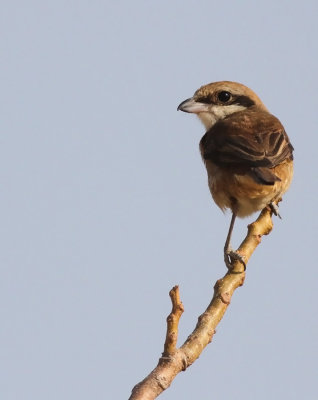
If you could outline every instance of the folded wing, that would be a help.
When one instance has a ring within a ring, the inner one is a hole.
[[[293,148],[285,131],[283,126],[277,118],[266,112],[261,113],[257,111],[257,118],[255,118],[255,111],[249,110],[237,113],[235,117],[232,115],[231,119],[224,119],[213,126],[203,137],[200,144],[202,153],[204,160],[210,160],[217,165],[225,167],[234,167],[244,173],[249,173],[257,183],[271,185],[280,180],[271,169],[288,159],[292,159]]]

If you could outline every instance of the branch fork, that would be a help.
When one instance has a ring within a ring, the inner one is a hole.
[[[150,374],[133,388],[132,393],[129,400],[152,400],[159,396],[160,393],[169,387],[175,377],[179,372],[183,371],[195,361],[200,355],[203,350],[211,341],[216,331],[216,327],[221,320],[229,305],[233,294],[236,289],[243,285],[245,277],[245,271],[242,264],[239,260],[234,260],[231,269],[220,279],[214,284],[214,293],[211,301],[207,308],[199,317],[195,328],[181,347],[177,349],[179,322],[184,310],[181,300],[178,286],[174,286],[169,293],[171,299],[172,307],[171,313],[167,316],[167,329],[163,352],[158,364]],[[262,211],[256,221],[249,225],[247,235],[239,247],[237,252],[243,256],[245,264],[247,264],[252,254],[261,241],[262,236],[270,233],[273,227],[272,218],[272,211],[269,207],[265,207]]]

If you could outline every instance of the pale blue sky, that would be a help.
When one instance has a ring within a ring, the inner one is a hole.
[[[1,87],[0,205],[1,209],[0,348],[0,396],[2,400],[127,399],[135,383],[141,380],[156,364],[163,347],[166,315],[170,312],[169,289],[179,283],[185,310],[180,326],[180,344],[185,340],[212,297],[214,282],[226,273],[221,254],[231,215],[223,215],[210,198],[205,170],[197,147],[205,128],[192,116],[176,111],[177,105],[203,84],[219,80],[235,80],[250,86],[284,125],[295,148],[295,179],[281,206],[282,221],[274,219],[274,231],[262,243],[250,260],[244,287],[237,290],[212,342],[193,366],[178,376],[161,399],[300,399],[313,400],[317,398],[317,266],[315,250],[317,245],[317,95],[318,91],[317,20],[318,5],[316,1],[143,1],[13,1],[3,1],[0,7]],[[232,243],[237,246],[245,234],[248,220],[238,220]]]

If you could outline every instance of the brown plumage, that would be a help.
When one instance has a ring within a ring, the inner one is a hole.
[[[207,169],[209,186],[213,199],[222,210],[229,208],[232,212],[232,219],[224,250],[225,263],[230,268],[232,259],[239,259],[244,263],[243,257],[230,249],[230,239],[236,216],[245,217],[270,205],[277,215],[277,203],[288,188],[291,182],[293,174],[293,148],[283,126],[277,118],[270,114],[257,95],[244,85],[235,82],[223,81],[206,85],[197,90],[193,97],[179,104],[178,110],[197,114],[205,126],[207,130],[200,142],[200,150]]]

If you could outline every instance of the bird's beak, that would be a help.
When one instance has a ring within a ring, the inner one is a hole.
[[[196,101],[192,98],[190,98],[180,103],[177,109],[188,113],[196,113],[207,112],[208,110],[208,105],[204,103],[201,103]]]

